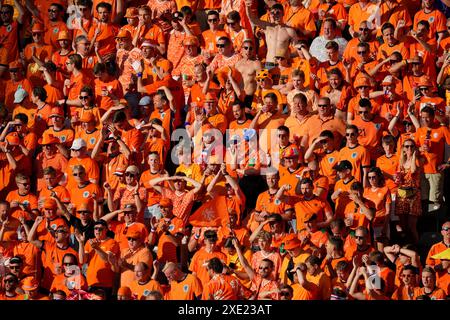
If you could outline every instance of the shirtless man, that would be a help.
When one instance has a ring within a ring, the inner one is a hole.
[[[255,92],[257,87],[256,76],[256,72],[262,69],[261,62],[255,58],[255,47],[252,40],[248,39],[243,41],[241,53],[243,58],[237,62],[235,66],[236,68],[242,75],[244,83],[244,88],[246,96],[244,101],[251,103]]]
[[[275,4],[270,7],[270,17],[273,23],[260,20],[255,14],[252,9],[254,0],[245,0],[247,14],[252,24],[259,27],[264,31],[267,45],[267,52],[265,64],[265,68],[269,70],[276,66],[275,60],[275,56],[277,49],[288,50],[289,44],[291,42],[296,42],[298,38],[295,30],[282,23],[282,19],[284,14],[284,10],[282,5],[278,3]]]

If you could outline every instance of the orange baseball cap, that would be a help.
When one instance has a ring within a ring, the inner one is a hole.
[[[91,122],[95,121],[95,119],[94,115],[90,112],[85,112],[87,113],[83,113],[82,117],[80,118],[80,122]]]
[[[131,38],[131,35],[129,31],[127,30],[121,29],[117,35],[116,38]]]
[[[289,234],[289,235],[285,237],[284,248],[286,250],[292,250],[297,248],[301,246],[301,242],[298,238],[296,234]]]
[[[356,88],[364,86],[370,87],[372,86],[369,79],[365,77],[359,77],[355,80],[354,87]]]
[[[291,144],[283,150],[282,154],[282,158],[292,158],[297,157],[300,155],[300,151],[298,147],[296,145],[292,144]]]
[[[183,41],[182,45],[186,46],[190,45],[199,47],[199,41],[197,37],[195,36],[187,36]]]
[[[36,290],[39,286],[39,282],[32,276],[30,276],[23,279],[22,289],[26,291],[31,291]]]
[[[173,206],[173,203],[171,199],[169,198],[163,197],[165,198],[161,198],[160,203],[159,202],[161,208],[162,207],[169,207]]]
[[[45,29],[43,25],[39,23],[34,23],[32,27],[32,32],[35,33],[41,32],[45,32]]]
[[[218,100],[216,94],[211,92],[208,92],[205,97],[204,101],[206,102],[207,101],[216,101]]]
[[[93,205],[92,201],[87,200],[80,203],[77,207],[77,211],[88,211],[92,212],[93,210]]]
[[[63,30],[59,32],[58,35],[57,41],[64,40],[71,40],[70,34],[67,31]]]
[[[23,68],[23,64],[18,60],[14,60],[16,61],[11,61],[13,62],[9,63],[9,69],[14,69]]]
[[[418,83],[418,87],[433,87],[431,78],[427,75],[423,75],[419,80]]]
[[[123,16],[126,18],[134,18],[138,17],[138,9],[135,7],[129,7],[128,9],[127,7],[126,14]]]
[[[10,145],[19,145],[20,143],[20,139],[17,132],[12,132],[8,134],[5,139],[9,144]]]
[[[42,145],[56,144],[60,143],[60,139],[51,134],[45,134],[42,139],[41,137],[38,141],[39,144]]]
[[[132,293],[130,288],[126,286],[123,286],[119,288],[117,292],[117,295],[122,296],[126,296],[131,297]]]
[[[142,237],[142,233],[138,230],[137,230],[134,228],[129,228],[126,234],[127,239],[128,238],[139,239]]]
[[[63,108],[57,107],[53,107],[51,110],[49,118],[50,117],[64,117],[64,113],[62,109]]]
[[[46,209],[55,209],[57,208],[57,204],[55,200],[51,198],[47,198],[44,202],[43,208]]]

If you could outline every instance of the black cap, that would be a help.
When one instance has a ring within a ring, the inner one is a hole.
[[[183,13],[182,13],[178,11],[174,12],[172,15],[172,19],[175,20],[182,20],[184,16]]]
[[[123,209],[125,211],[136,211],[137,209],[136,205],[132,203],[128,203],[127,205],[126,203]]]
[[[94,222],[94,226],[99,225],[105,226],[106,227],[108,226],[107,222],[102,219],[100,219]]]
[[[217,232],[213,230],[207,230],[206,232],[205,230],[204,236],[205,238],[210,239],[216,239],[217,241]]]
[[[22,264],[23,262],[22,258],[19,257],[19,256],[15,256],[13,257],[9,260],[9,264]]]
[[[338,164],[334,166],[334,169],[337,171],[342,171],[348,169],[352,170],[353,168],[353,167],[350,161],[346,160],[343,160],[338,163]]]

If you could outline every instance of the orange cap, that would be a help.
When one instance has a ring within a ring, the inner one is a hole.
[[[58,35],[57,41],[64,40],[71,40],[70,34],[67,31],[63,30],[59,32]]]
[[[126,286],[123,286],[119,288],[117,292],[117,295],[124,296],[126,296],[131,297],[132,293],[130,288]]]
[[[199,41],[197,37],[195,36],[187,36],[183,41],[182,45],[186,46],[190,45],[199,47]]]
[[[39,139],[38,143],[42,145],[56,144],[60,143],[60,139],[51,134],[46,134],[42,137],[44,138]]]
[[[160,199],[160,207],[169,207],[173,206],[173,203],[171,199],[165,197]]]
[[[77,207],[77,211],[88,211],[92,212],[93,210],[93,205],[92,201],[88,201],[91,200],[89,199],[86,201],[84,201],[80,203]]]
[[[42,24],[38,23],[34,23],[32,27],[32,32],[35,33],[40,32],[44,32],[45,30],[44,26]]]
[[[369,79],[365,77],[359,77],[355,80],[354,85],[354,87],[357,88],[362,86],[366,86],[370,87],[372,86]]]
[[[39,283],[38,282],[34,277],[30,276],[23,279],[22,289],[26,291],[31,291],[35,290],[39,287]]]
[[[19,145],[20,143],[20,139],[17,132],[12,132],[8,134],[5,139],[9,144],[10,145]]]
[[[138,15],[138,9],[135,7],[129,7],[128,9],[127,7],[126,14],[123,16],[126,18],[136,18]]]
[[[140,239],[142,237],[142,233],[140,231],[133,228],[129,228],[126,235],[127,238]]]
[[[289,234],[289,235],[285,237],[284,248],[286,250],[292,250],[301,246],[301,242],[298,238],[296,234]]]
[[[431,78],[427,75],[423,75],[419,80],[418,83],[418,87],[433,87]]]
[[[57,204],[55,200],[51,198],[47,198],[44,202],[43,208],[46,209],[55,209],[57,208]]]
[[[218,100],[216,94],[211,92],[208,92],[205,97],[204,101],[206,102],[207,101],[216,101]]]
[[[80,118],[80,122],[91,122],[95,121],[95,119],[94,115],[90,112],[85,112],[87,113],[83,113],[82,117]]]
[[[117,35],[116,38],[130,38],[131,40],[131,35],[129,31],[127,30],[121,29]]]
[[[23,68],[23,64],[20,61],[16,60],[14,62],[13,60],[10,64],[9,62],[9,69],[12,69]]]
[[[54,107],[51,109],[50,116],[48,117],[53,117],[57,116],[58,117],[64,117],[64,113],[62,109],[63,108],[58,107]]]

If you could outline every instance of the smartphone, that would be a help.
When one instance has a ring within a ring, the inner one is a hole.
[[[414,95],[417,96],[423,97],[422,96],[422,94],[419,88],[417,86],[414,91]]]

